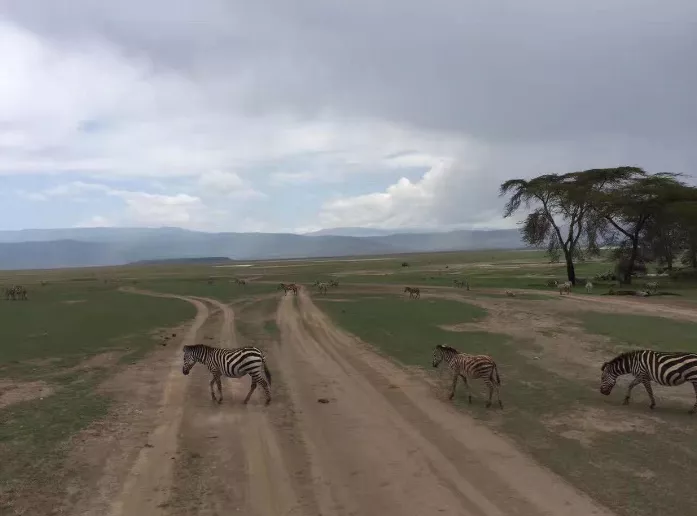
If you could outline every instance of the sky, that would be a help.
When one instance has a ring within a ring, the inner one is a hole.
[[[697,7],[695,0],[429,0],[254,0],[122,0],[113,3],[84,0],[0,0],[0,229],[123,226],[174,226],[207,231],[309,231],[331,227],[515,228],[516,219],[503,219],[498,187],[506,179],[621,165],[641,166],[648,171],[693,174],[697,156]]]

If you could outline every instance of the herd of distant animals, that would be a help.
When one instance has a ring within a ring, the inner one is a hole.
[[[601,377],[600,392],[604,395],[610,394],[620,376],[629,374],[633,376],[622,404],[629,404],[632,390],[641,383],[649,394],[651,410],[656,406],[651,381],[663,386],[678,386],[688,382],[692,383],[695,393],[695,403],[689,413],[697,413],[697,354],[682,352],[661,352],[649,350],[637,350],[619,354],[601,366]],[[212,375],[210,386],[211,399],[222,403],[221,376],[239,378],[249,374],[252,379],[250,390],[242,403],[246,404],[259,384],[263,387],[267,406],[271,400],[270,388],[271,376],[262,351],[255,347],[247,347],[235,349],[216,348],[203,345],[184,346],[184,360],[183,373],[187,375],[196,362],[200,362],[207,366]],[[469,404],[473,401],[468,379],[482,379],[488,390],[486,408],[491,407],[493,394],[496,394],[499,407],[503,408],[500,392],[501,380],[496,363],[491,356],[466,354],[450,346],[439,344],[434,347],[432,364],[435,369],[444,361],[453,374],[449,398],[453,400],[458,380],[462,380],[467,391]],[[551,279],[547,285],[559,289],[560,294],[570,294],[572,286],[570,281],[560,282]],[[338,287],[339,283],[333,279],[328,282],[316,281],[312,284],[324,295],[330,287]],[[277,289],[297,295],[300,287],[297,283],[280,283]],[[407,286],[403,289],[411,298],[420,299],[420,288]],[[465,279],[456,279],[452,281],[455,287],[470,290],[470,283]],[[647,292],[656,292],[659,282],[646,282]],[[585,285],[586,292],[591,293],[594,285],[589,279]],[[514,298],[515,292],[506,289],[506,295]],[[244,280],[235,279],[237,284],[244,285]],[[214,384],[218,387],[218,398],[214,391]]]
[[[692,382],[696,400],[689,414],[697,413],[697,354],[682,352],[661,352],[649,350],[636,350],[622,353],[601,366],[601,379],[600,392],[604,395],[610,394],[620,376],[630,374],[634,377],[628,388],[623,403],[628,405],[633,388],[642,383],[649,397],[651,410],[656,405],[651,382],[666,386],[676,386]],[[271,376],[262,351],[255,347],[247,347],[235,349],[217,348],[204,345],[184,346],[184,359],[183,374],[187,375],[198,361],[206,365],[213,377],[210,383],[211,398],[215,401],[222,403],[221,375],[237,379],[249,374],[253,382],[244,401],[245,405],[259,384],[265,392],[267,406],[271,400],[270,388]],[[497,394],[499,406],[504,408],[500,397],[501,381],[495,361],[489,355],[470,355],[444,345],[437,345],[433,352],[433,368],[444,361],[454,373],[449,400],[454,397],[458,379],[462,379],[468,392],[468,399],[471,404],[472,398],[467,379],[482,379],[488,389],[487,408],[491,406],[493,393]],[[20,285],[5,288],[5,300],[28,300],[27,289]],[[338,287],[339,283],[333,279],[328,282],[316,281],[313,285],[322,293],[326,293],[329,287]],[[560,293],[570,294],[571,283],[552,280],[547,285],[558,288]],[[298,294],[299,286],[294,283],[280,283],[277,289]],[[403,289],[412,298],[420,298],[420,288],[407,286]],[[456,280],[452,281],[455,287],[470,290],[470,284],[466,279]],[[658,281],[646,282],[646,292],[656,293]],[[585,286],[587,292],[592,292],[593,284],[588,280]],[[235,278],[235,284],[246,285],[245,279]],[[218,387],[219,397],[215,397],[214,384]],[[516,295],[510,290],[506,290],[506,296]]]

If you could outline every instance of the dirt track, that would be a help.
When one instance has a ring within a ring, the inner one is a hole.
[[[187,378],[181,374],[181,354],[177,348],[170,353],[170,375],[163,379],[163,394],[157,418],[147,438],[147,446],[108,484],[97,482],[100,487],[86,503],[66,514],[157,515],[195,514],[200,515],[288,516],[342,515],[419,516],[440,514],[457,516],[542,515],[586,516],[611,514],[516,450],[510,443],[437,398],[431,386],[373,352],[357,340],[336,329],[304,292],[295,301],[292,296],[281,297],[277,317],[281,340],[266,347],[273,376],[271,405],[265,408],[257,391],[247,407],[240,404],[249,386],[249,378],[223,381],[223,405],[212,404],[208,391],[209,373],[199,364]],[[231,308],[210,299],[183,298],[195,305],[198,313],[182,343],[201,342],[200,333],[215,324],[223,346],[239,346]],[[329,403],[318,403],[318,398],[327,398]]]

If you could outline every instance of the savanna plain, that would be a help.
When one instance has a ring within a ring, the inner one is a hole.
[[[697,495],[690,482],[697,462],[697,417],[686,414],[694,402],[693,387],[656,388],[658,407],[650,411],[644,388],[635,388],[631,405],[622,405],[628,377],[607,398],[598,392],[601,364],[621,351],[638,348],[697,352],[697,285],[659,277],[659,296],[607,296],[611,283],[592,279],[612,266],[601,257],[578,265],[579,284],[566,296],[548,283],[565,280],[565,268],[530,250],[469,252],[340,259],[251,262],[232,266],[172,265],[1,273],[0,284],[25,286],[28,300],[0,300],[0,515],[242,515],[246,516],[419,515],[487,516],[508,515],[694,515]],[[223,403],[213,403],[209,393],[210,373],[199,363],[187,377],[182,374],[182,346],[197,343],[223,347],[257,346],[265,352],[272,377],[272,403],[264,407],[261,389],[243,406],[251,378],[223,379]],[[482,381],[469,381],[475,397],[470,405],[461,383],[453,401],[448,400],[450,372],[431,366],[433,347],[444,343],[466,353],[491,355],[499,365],[503,409],[486,407]],[[279,289],[280,282],[301,285],[297,295]],[[420,288],[418,299],[403,291],[406,286]],[[325,292],[313,284],[333,281]],[[593,280],[593,290],[587,292],[584,278]],[[467,279],[469,290],[453,282]]]

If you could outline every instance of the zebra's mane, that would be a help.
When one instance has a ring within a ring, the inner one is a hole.
[[[446,345],[440,344],[436,346],[444,351],[445,351],[457,354],[461,353],[456,349]]]
[[[601,370],[603,370],[607,367],[622,361],[637,353],[642,350],[633,350],[625,352],[618,355],[610,360],[606,362],[601,366]]]

